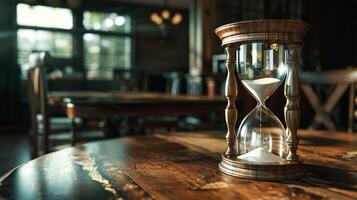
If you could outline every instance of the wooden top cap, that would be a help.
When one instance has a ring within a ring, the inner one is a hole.
[[[267,41],[285,43],[303,43],[304,36],[308,31],[310,27],[309,25],[303,22],[294,20],[253,20],[251,21],[245,21],[232,23],[228,24],[218,27],[215,31],[216,35],[222,40],[222,46],[229,44],[238,43],[245,43],[263,41],[261,42]]]

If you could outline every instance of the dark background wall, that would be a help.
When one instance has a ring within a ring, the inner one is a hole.
[[[301,20],[311,25],[311,29],[306,37],[303,54],[304,69],[315,69],[316,64],[320,64],[322,69],[344,68],[348,65],[357,65],[357,17],[356,13],[357,7],[357,1],[353,0],[293,0],[289,1],[281,0],[240,0],[238,1],[228,0],[215,1],[215,10],[214,12],[216,16],[213,22],[215,25],[209,34],[213,33],[214,28],[227,23],[244,20],[265,19],[294,19]],[[212,43],[214,54],[223,53],[223,49],[219,46],[220,42],[216,37]]]
[[[188,10],[173,10],[174,12],[178,11],[183,14],[184,18],[182,24],[175,26],[168,26],[165,30],[161,30],[154,24],[150,21],[148,16],[154,11],[160,13],[162,9],[158,8],[149,9],[141,8],[135,10],[135,61],[136,67],[160,70],[180,70],[187,71],[188,67],[188,44],[189,46],[188,37]]]
[[[13,25],[15,18],[15,8],[16,2],[9,0],[2,0],[0,3],[0,11],[1,15],[0,20],[0,123],[5,125],[15,121],[18,117],[18,113],[21,113],[19,96],[19,89],[20,69],[18,65],[16,64],[16,60],[14,56],[14,52],[16,47],[16,32]]]
[[[307,68],[313,68],[314,62],[320,62],[322,69],[338,68],[342,68],[348,65],[357,65],[357,17],[356,13],[357,5],[357,1],[351,0],[338,0],[320,1],[314,0],[312,1],[304,0],[304,14],[303,18],[307,23],[311,24],[311,29],[306,41],[305,50],[306,57],[305,58]],[[320,58],[315,60],[311,56],[314,55]]]

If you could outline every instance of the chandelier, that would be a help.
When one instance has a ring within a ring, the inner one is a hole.
[[[183,18],[181,13],[177,12],[174,14],[171,13],[168,8],[168,0],[164,0],[164,5],[162,10],[161,13],[153,12],[150,16],[150,20],[154,23],[159,26],[167,24],[178,25],[182,22]]]

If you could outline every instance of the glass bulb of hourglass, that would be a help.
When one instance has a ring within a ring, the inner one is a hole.
[[[271,45],[263,43],[254,43],[241,45],[238,52],[239,56],[237,67],[238,75],[243,85],[257,101],[257,105],[243,120],[239,127],[237,132],[239,159],[249,162],[285,162],[285,131],[284,127],[278,118],[265,106],[265,102],[279,86],[286,76],[287,55],[287,51],[284,45],[277,44]]]

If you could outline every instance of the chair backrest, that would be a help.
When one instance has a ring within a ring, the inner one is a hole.
[[[357,81],[357,68],[349,67],[345,69],[340,69],[324,71],[319,72],[313,71],[305,71],[301,72],[300,76],[301,80],[302,83],[313,84],[329,84],[350,83],[356,83]]]
[[[47,113],[47,83],[45,69],[45,60],[48,55],[48,53],[44,52],[35,52],[37,53],[32,53],[29,58],[29,63],[30,67],[28,73],[28,83],[29,101],[32,113],[37,115],[38,114],[46,115]]]
[[[316,112],[320,112],[321,113],[314,117],[314,121],[319,121],[324,124],[329,129],[333,129],[333,126],[326,117],[327,115],[323,117],[323,112],[328,113],[331,111],[336,104],[347,89],[350,88],[349,93],[348,119],[348,131],[352,133],[354,126],[354,115],[356,96],[357,72],[357,67],[348,67],[345,69],[341,69],[324,71],[320,72],[304,71],[300,73],[301,82],[303,91],[312,106]],[[335,86],[334,90],[331,94],[324,106],[321,105],[316,95],[312,89],[311,85],[326,85]]]
[[[37,139],[40,132],[42,133],[44,137],[48,136],[49,128],[48,110],[47,99],[47,85],[45,69],[45,60],[49,53],[41,52],[37,52],[31,54],[29,58],[29,63],[30,67],[28,71],[28,90],[29,102],[31,113],[31,135],[32,156],[35,157],[38,155],[38,148],[39,150]],[[46,139],[44,139],[41,145],[40,149],[47,149],[47,143]]]

